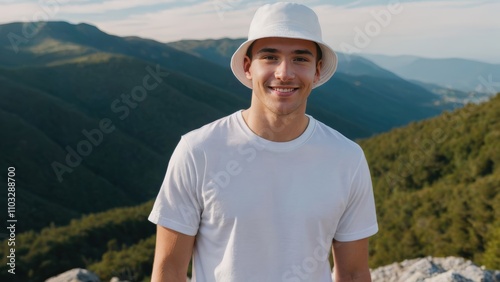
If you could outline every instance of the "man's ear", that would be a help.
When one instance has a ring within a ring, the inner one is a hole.
[[[313,82],[316,83],[318,82],[321,76],[321,70],[322,64],[322,60],[319,60],[316,65],[316,70],[314,80]]]
[[[251,71],[250,73],[251,59],[247,56],[244,57],[244,63],[243,61],[244,66],[244,70],[246,77],[246,78],[251,80],[252,78]]]

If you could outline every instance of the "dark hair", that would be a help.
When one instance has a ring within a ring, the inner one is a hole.
[[[316,47],[317,55],[317,57],[316,62],[317,62],[322,59],[322,50],[318,43],[314,42]],[[251,60],[252,58],[252,50],[253,46],[256,41],[253,41],[247,49],[246,54]]]

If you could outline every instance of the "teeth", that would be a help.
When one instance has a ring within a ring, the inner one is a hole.
[[[274,88],[275,91],[282,92],[290,92],[294,91],[294,88]]]

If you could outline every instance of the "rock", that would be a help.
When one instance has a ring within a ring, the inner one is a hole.
[[[436,274],[443,272],[443,268],[437,265],[429,258],[425,258],[415,261],[417,262],[409,261],[404,261],[402,266],[408,265],[406,270],[404,271],[402,277],[401,275],[400,281],[420,281],[426,278],[431,277]]]
[[[426,279],[423,281],[430,282],[474,282],[473,280],[466,278],[463,276],[451,270],[448,271],[440,274],[439,274],[431,278]]]
[[[110,281],[111,282],[130,282],[127,280],[121,280],[117,277],[113,277]],[[188,276],[186,281],[189,282],[190,282],[190,280]]]
[[[46,282],[101,282],[97,275],[85,269],[77,268],[76,269],[72,269],[65,272],[56,276],[50,278],[45,281]]]
[[[120,278],[116,277],[112,277],[110,281],[111,282],[130,282],[127,280],[120,280]]]
[[[453,257],[439,258],[427,257],[418,259],[406,260],[400,263],[396,263],[371,270],[372,281],[375,282],[473,282],[477,281],[486,282],[500,282],[500,271],[494,271],[486,270],[476,265],[470,261],[462,258]]]

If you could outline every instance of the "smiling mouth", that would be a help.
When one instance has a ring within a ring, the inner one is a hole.
[[[299,88],[293,88],[285,87],[287,88],[281,87],[268,87],[272,90],[280,93],[290,93],[298,89]]]

